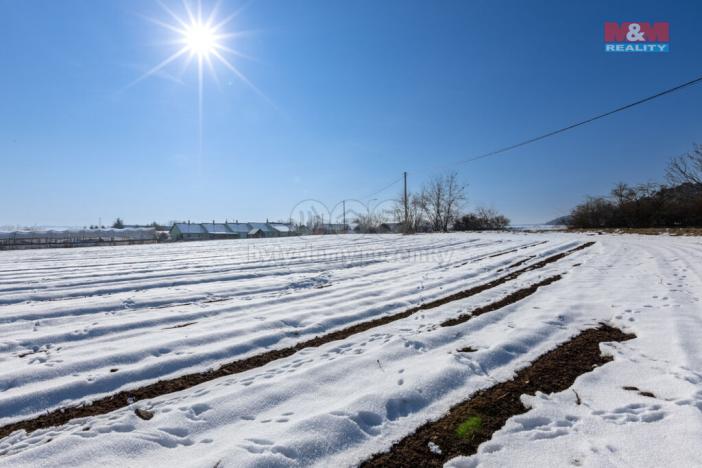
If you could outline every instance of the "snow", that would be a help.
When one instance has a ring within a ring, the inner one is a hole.
[[[34,257],[21,253],[7,255],[7,268],[0,291],[0,337],[0,373],[6,383],[0,396],[0,424],[30,416],[67,404],[156,381],[164,377],[183,374],[256,353],[264,346],[282,347],[329,330],[402,310],[415,303],[435,298],[496,276],[495,267],[512,260],[485,258],[457,269],[449,267],[533,242],[519,235],[508,240],[482,241],[470,237],[420,238],[410,240],[384,237],[361,239],[340,248],[337,235],[307,243],[272,239],[177,244],[81,252],[55,251]],[[19,276],[11,258],[22,264],[29,261],[36,270]],[[402,255],[409,246],[413,254],[426,256],[410,263]],[[452,256],[456,257],[436,273],[436,265]],[[535,251],[552,252],[552,247],[538,246]],[[183,329],[172,327],[191,322],[197,322]],[[475,271],[477,266],[485,266],[488,272]],[[47,279],[48,271],[54,271],[53,281]],[[573,241],[560,244],[563,248],[574,245]],[[383,291],[368,291],[384,284]],[[117,366],[120,372],[108,372]]]
[[[442,450],[441,449],[438,445],[433,442],[428,442],[428,447],[431,452],[435,454],[441,455],[442,454]]]
[[[455,460],[448,465],[455,467],[549,466],[702,466],[702,348],[701,263],[702,243],[699,238],[685,239],[627,237],[613,244],[614,253],[592,261],[588,266],[606,276],[604,281],[592,281],[588,294],[584,291],[572,301],[580,307],[606,310],[602,317],[635,333],[638,339],[615,346],[603,346],[603,350],[616,358],[613,362],[579,378],[573,387],[582,400],[582,405],[574,404],[575,394],[571,389],[557,394],[522,398],[532,409],[525,415],[514,418],[473,456]],[[655,394],[654,399],[622,387],[633,387]],[[593,296],[592,287],[599,287],[601,292]]]
[[[202,225],[206,232],[210,234],[233,234],[226,224],[220,223],[203,223]]]
[[[232,232],[236,233],[245,234],[249,232],[252,228],[251,227],[248,223],[227,223],[227,226]]]
[[[572,388],[558,394],[523,397],[531,410],[510,420],[475,456],[452,459],[450,466],[659,466],[662,462],[682,466],[702,465],[702,304],[702,241],[698,238],[537,233],[340,236],[202,242],[95,249],[6,252],[0,265],[0,425],[91,399],[295,343],[355,323],[390,314],[500,277],[498,270],[534,255],[527,264],[595,239],[595,245],[487,291],[315,348],[308,348],[257,369],[214,380],[183,391],[140,402],[114,412],[27,434],[19,431],[0,441],[0,466],[35,466],[48,459],[53,465],[106,466],[342,466],[354,465],[383,449],[478,390],[508,379],[543,353],[603,320],[637,335],[636,340],[600,345],[615,360],[578,378]],[[516,303],[449,328],[435,325],[554,274],[564,274],[563,279]],[[152,420],[143,420],[133,412],[138,407],[154,412]],[[654,393],[654,399],[624,388],[625,385]],[[477,352],[457,353],[467,345]]]
[[[282,233],[288,233],[291,231],[290,226],[283,224],[275,223],[271,223],[270,225],[274,230],[279,232]]]

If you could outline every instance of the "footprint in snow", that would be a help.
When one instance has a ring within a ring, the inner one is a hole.
[[[288,459],[296,459],[299,455],[295,449],[282,446],[276,445],[271,441],[266,439],[250,438],[252,439],[245,439],[250,443],[244,444],[239,444],[242,448],[253,454],[261,454],[268,453],[279,454]]]
[[[547,417],[533,416],[525,416],[514,418],[510,432],[530,432],[529,438],[533,440],[554,439],[568,434],[579,420],[579,417],[569,415],[562,419],[553,420]]]
[[[692,398],[688,399],[684,399],[676,401],[675,404],[679,406],[692,406],[696,408],[702,413],[702,391],[698,391]]]
[[[666,415],[665,411],[661,411],[662,406],[658,404],[650,405],[639,403],[633,403],[615,409],[611,412],[599,411],[592,411],[593,415],[601,416],[605,420],[612,423],[620,425],[639,422],[650,423],[656,422],[662,420]]]

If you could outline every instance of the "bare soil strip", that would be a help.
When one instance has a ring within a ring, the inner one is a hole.
[[[351,336],[410,316],[420,311],[435,308],[450,302],[467,298],[512,280],[524,273],[544,267],[573,253],[591,246],[595,242],[588,242],[574,248],[546,258],[540,261],[483,284],[409,309],[395,314],[367,321],[303,341],[289,347],[270,351],[224,364],[217,369],[189,374],[166,380],[161,380],[152,384],[131,390],[127,390],[96,400],[91,403],[57,409],[33,418],[13,423],[0,427],[0,439],[18,430],[30,432],[44,428],[62,425],[74,419],[105,414],[127,406],[134,402],[184,390],[214,379],[251,370],[265,365],[273,361],[289,357],[301,350],[312,347],[318,347],[329,342],[346,339]]]
[[[469,399],[455,406],[443,417],[420,427],[413,433],[393,445],[388,452],[374,455],[360,466],[367,467],[441,466],[452,457],[474,454],[481,443],[489,440],[494,432],[503,427],[509,418],[527,412],[520,400],[521,394],[553,393],[562,391],[570,387],[577,377],[613,359],[600,354],[599,343],[613,341],[619,342],[635,338],[634,335],[624,333],[618,329],[603,324],[598,328],[584,331],[567,342],[540,357],[528,367],[518,372],[515,378],[478,392]],[[430,444],[437,446],[439,450],[430,450]]]
[[[454,326],[465,322],[480,315],[497,310],[506,306],[517,302],[535,293],[540,287],[548,285],[561,279],[562,275],[554,275],[539,282],[511,293],[503,298],[499,300],[475,309],[470,314],[462,314],[457,317],[447,320],[440,325],[443,327]]]
[[[519,266],[520,266],[534,258],[535,258],[535,255],[531,255],[527,257],[514,263],[506,267],[497,270],[500,272],[506,270],[510,270]]]
[[[534,243],[530,244],[509,250],[496,253],[488,256],[488,258],[493,258],[511,253],[513,253],[519,250],[522,250],[526,248],[530,248],[536,246],[541,245],[548,242],[549,241],[541,241]]]

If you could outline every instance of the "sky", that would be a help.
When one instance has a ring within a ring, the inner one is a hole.
[[[663,182],[666,161],[702,142],[701,84],[563,134],[494,157],[459,165],[459,161],[536,136],[702,76],[702,41],[698,38],[702,9],[700,1],[631,1],[375,0],[221,1],[216,18],[238,13],[222,29],[233,34],[221,42],[240,54],[223,54],[244,79],[218,61],[203,73],[201,102],[197,65],[183,56],[141,81],[144,74],[177,51],[179,34],[156,23],[175,21],[158,2],[147,0],[0,0],[0,225],[84,226],[123,218],[127,224],[177,220],[284,220],[306,199],[331,207],[346,199],[376,205],[398,196],[402,187],[399,182],[377,193],[407,172],[410,191],[417,191],[432,177],[454,170],[467,187],[465,211],[481,206],[498,209],[516,223],[540,223],[565,214],[588,195],[607,194],[614,182]],[[605,21],[669,21],[671,34],[669,54],[617,54],[604,52],[603,31]],[[187,17],[182,1],[163,1],[176,15]],[[202,11],[208,14],[217,3],[202,0]]]

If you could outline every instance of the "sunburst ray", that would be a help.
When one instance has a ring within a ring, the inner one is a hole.
[[[146,20],[175,34],[176,38],[173,42],[179,46],[178,50],[128,85],[130,87],[157,73],[181,57],[186,57],[181,73],[194,61],[197,75],[197,100],[199,155],[202,159],[204,116],[204,91],[205,67],[219,88],[219,80],[214,62],[221,64],[230,71],[242,82],[271,105],[276,108],[270,99],[247,78],[223,53],[249,60],[256,60],[232,48],[230,42],[250,32],[244,31],[234,31],[222,29],[233,21],[249,3],[243,5],[235,11],[222,19],[218,18],[221,0],[218,0],[207,14],[203,14],[202,2],[198,0],[194,8],[188,0],[182,0],[184,15],[180,15],[160,0],[156,0],[167,16],[166,20],[144,17]]]

